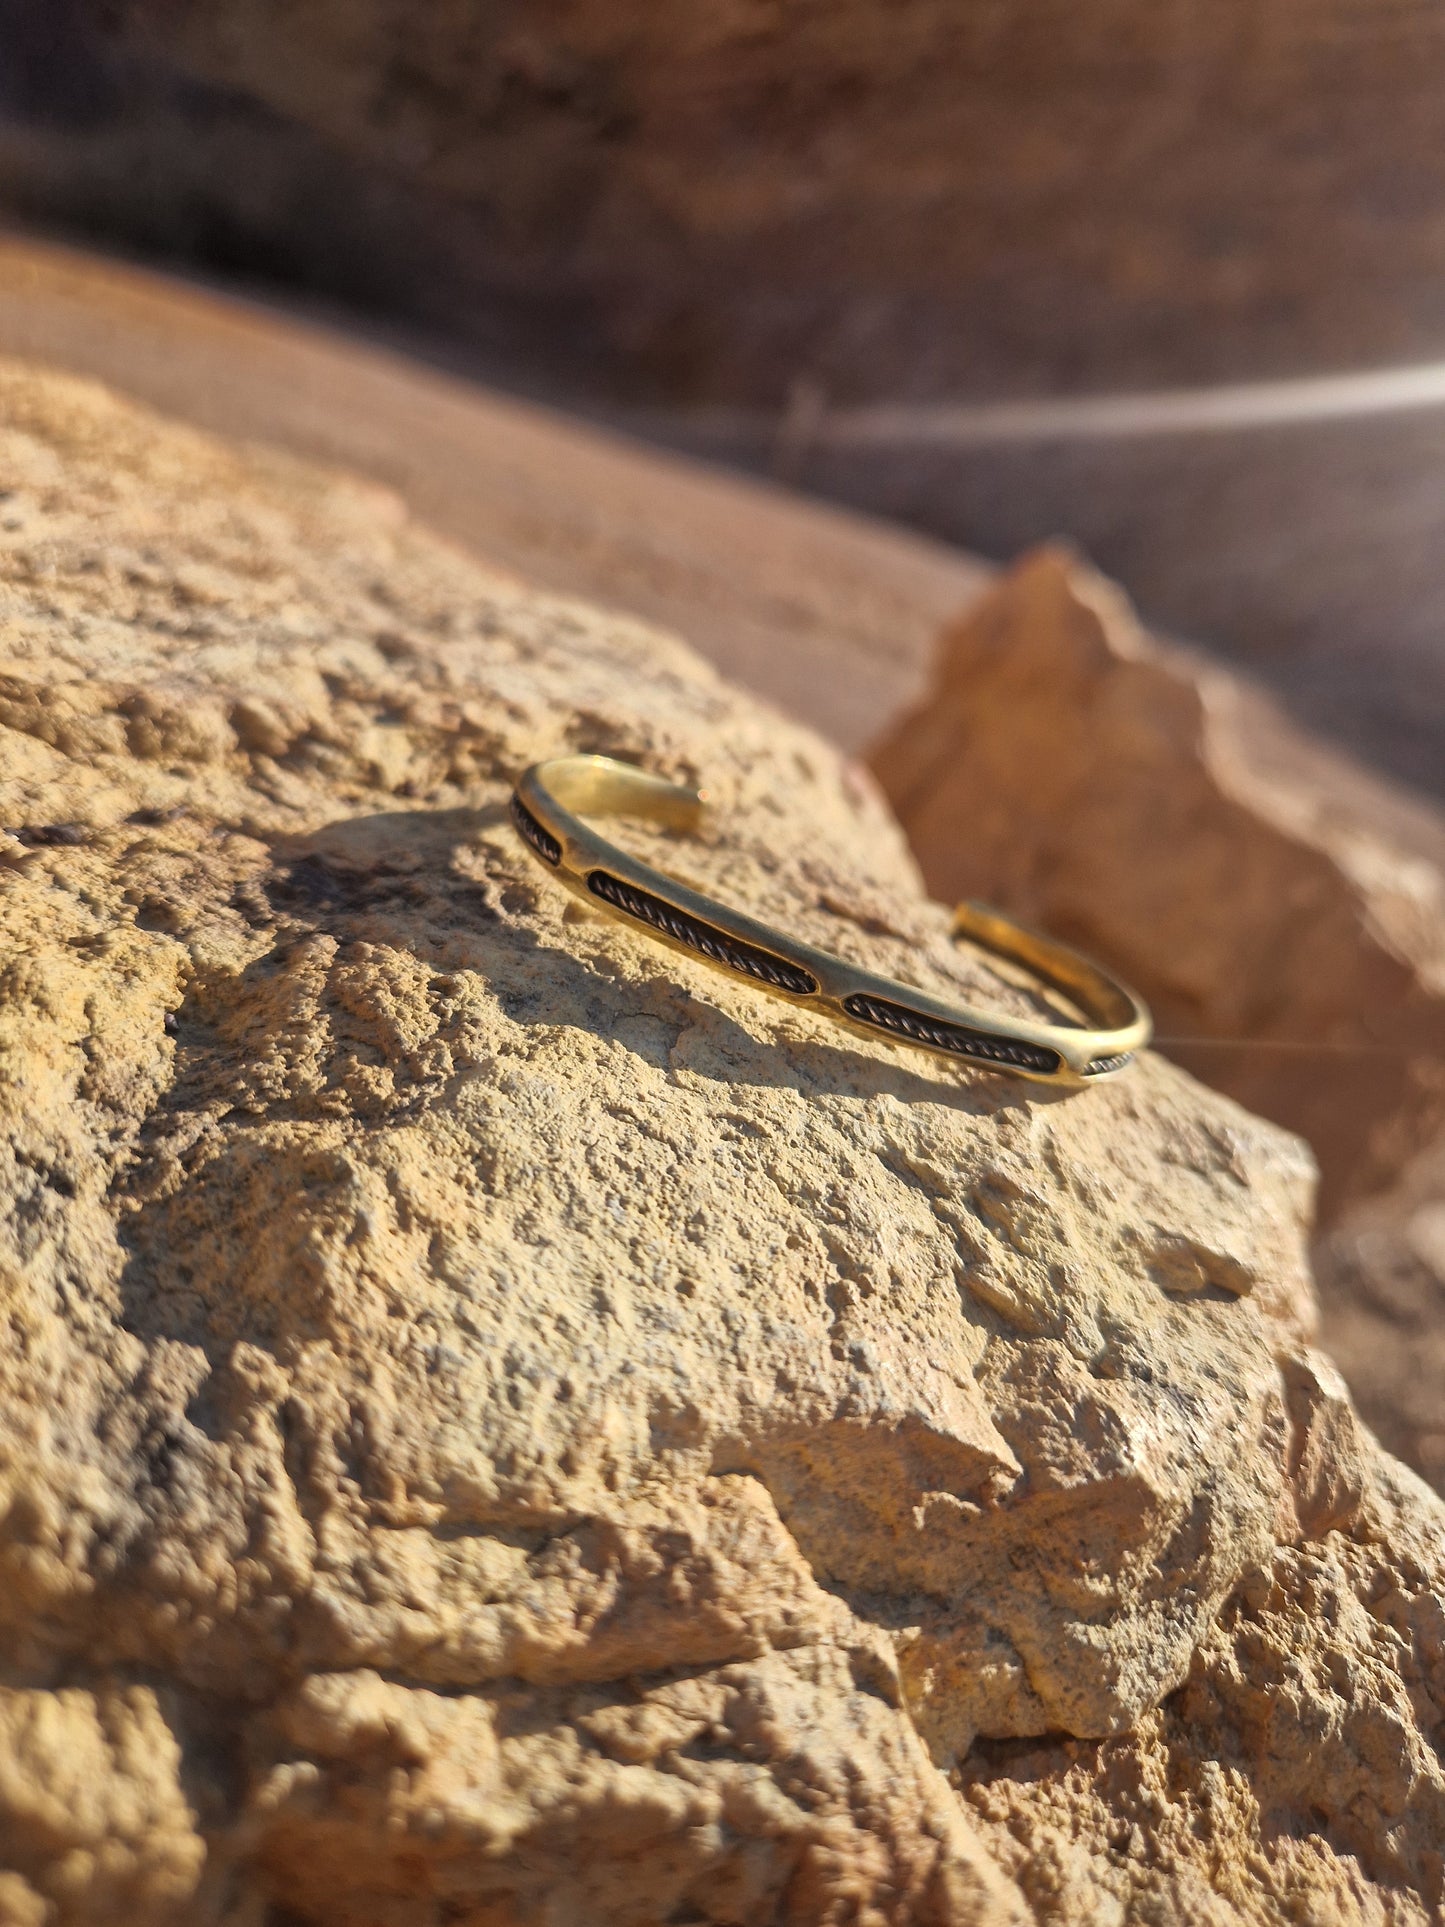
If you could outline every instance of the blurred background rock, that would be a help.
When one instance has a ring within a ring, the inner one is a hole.
[[[1302,715],[1418,785],[1445,791],[1445,676],[1435,644],[1443,598],[1438,506],[1445,386],[1429,368],[1402,384],[1238,395],[1236,386],[1430,363],[1445,331],[1445,21],[1419,0],[1258,8],[1003,0],[968,7],[742,0],[663,10],[632,0],[559,0],[540,6],[341,0],[299,8],[264,0],[3,0],[0,10],[0,198],[13,215],[332,298],[423,328],[495,375],[595,406],[645,410],[648,431],[790,477],[996,555],[1065,529],[1130,586],[1148,618],[1251,662]],[[1153,404],[1122,411],[996,413],[1000,399],[1054,402],[1137,391]],[[1224,385],[1201,415],[1162,391]]]
[[[661,9],[626,0],[490,6],[393,0],[0,0],[0,211],[12,225],[226,281],[292,310],[289,321],[25,242],[0,247],[0,348],[60,360],[214,427],[283,441],[384,478],[448,533],[550,585],[612,600],[680,629],[717,661],[858,752],[891,727],[877,762],[936,889],[980,889],[1074,929],[1144,980],[1198,1073],[1308,1134],[1324,1161],[1326,1333],[1386,1441],[1445,1485],[1445,1296],[1440,798],[1445,796],[1445,366],[1445,17],[1414,0],[1314,0],[1286,9],[1003,0],[968,7],[737,3]],[[979,563],[1064,533],[1125,584],[1150,628],[1188,636],[1204,656],[1155,655],[1116,608],[1080,654],[1097,595],[1059,561],[1009,584],[981,616]],[[957,831],[985,802],[968,743],[1017,746],[1010,834],[970,844]],[[673,460],[664,450],[708,457],[894,521],[857,520]],[[1089,904],[1071,889],[1083,795],[1115,836]],[[1318,741],[1220,695],[1218,660],[1245,666]],[[908,723],[942,628],[940,717]],[[989,625],[1017,638],[1011,669],[982,675]],[[1048,767],[1062,802],[1029,816],[1030,770]],[[296,324],[296,311],[344,318],[347,337]],[[1083,734],[1059,688],[1108,726]],[[1207,983],[1196,966],[1216,904]],[[570,409],[566,423],[515,398]],[[1121,884],[1154,877],[1151,902]]]
[[[6,0],[7,184],[13,202],[220,266],[265,271],[436,323],[463,339],[541,343],[571,366],[648,394],[779,404],[801,374],[840,400],[954,397],[1234,380],[1429,355],[1445,322],[1439,203],[1445,172],[1444,24],[1418,0],[1369,7],[1326,0],[1267,10],[1114,0],[982,0],[974,6],[731,0],[663,10],[639,0],[550,0],[541,5],[392,0],[46,0]]]

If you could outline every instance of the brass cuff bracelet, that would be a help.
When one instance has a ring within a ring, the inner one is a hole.
[[[1132,992],[1073,950],[1020,927],[982,905],[962,904],[955,913],[954,934],[1027,968],[1033,975],[1065,994],[1098,1029],[1019,1019],[947,1002],[802,943],[633,858],[583,824],[579,815],[630,815],[684,830],[696,828],[708,795],[604,756],[577,755],[534,764],[521,777],[510,800],[513,824],[535,857],[575,893],[678,950],[748,979],[764,991],[885,1041],[909,1044],[974,1065],[1065,1085],[1096,1081],[1121,1072],[1148,1042],[1153,1028],[1146,1008]]]

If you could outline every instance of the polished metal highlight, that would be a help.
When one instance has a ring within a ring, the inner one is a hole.
[[[750,981],[766,993],[823,1013],[849,1028],[984,1068],[1057,1084],[1100,1082],[1124,1071],[1153,1034],[1148,1010],[1135,994],[1079,953],[976,904],[961,904],[955,914],[953,934],[1019,964],[1069,998],[1097,1028],[1020,1019],[947,1002],[911,986],[862,970],[717,901],[627,854],[581,821],[582,816],[632,815],[686,831],[698,827],[707,795],[604,756],[570,756],[535,764],[519,780],[510,803],[513,823],[532,854],[574,892],[660,941]]]

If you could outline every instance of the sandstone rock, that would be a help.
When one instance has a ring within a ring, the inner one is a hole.
[[[986,896],[1061,930],[1114,961],[1150,998],[1171,1053],[1227,1092],[1306,1135],[1323,1165],[1325,1216],[1335,1229],[1319,1248],[1327,1342],[1372,1427],[1438,1487],[1445,1485],[1445,1288],[1428,1229],[1445,1205],[1445,1124],[1445,824],[1289,727],[1258,693],[1201,659],[1144,635],[1119,591],[1066,551],[1052,548],[1027,559],[943,637],[933,692],[894,728],[872,759],[936,894]]]
[[[1316,1245],[1315,1263],[1330,1347],[1347,1369],[1354,1394],[1384,1443],[1445,1493],[1445,1143],[1428,1146],[1389,1191],[1356,1207]]]
[[[1320,1161],[1326,1213],[1385,1189],[1445,1123],[1445,821],[1399,799],[1342,759],[1295,735],[1259,695],[1219,668],[1144,635],[1121,593],[1065,549],[1029,556],[941,640],[933,688],[870,755],[935,895],[992,899],[1109,957],[1151,1000],[1162,1036],[1186,1039],[1168,1046],[1224,1090],[1306,1136]]]
[[[1304,1248],[1312,1170],[1298,1144],[1156,1058],[1119,1083],[1064,1100],[839,1035],[580,909],[527,859],[504,820],[509,777],[564,746],[626,753],[707,781],[725,806],[703,841],[633,833],[660,860],[868,963],[1026,1007],[1033,993],[949,944],[885,811],[818,740],[741,697],[667,637],[494,576],[420,532],[382,492],[171,427],[82,383],[0,368],[3,876],[4,1305],[0,1897],[17,1921],[416,1923],[911,1922],[1144,1919],[1424,1921],[1442,1900],[1445,1511],[1364,1434],[1313,1333]]]

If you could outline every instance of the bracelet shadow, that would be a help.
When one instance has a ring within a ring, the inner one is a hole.
[[[341,820],[312,835],[273,845],[273,899],[311,933],[402,946],[435,969],[474,971],[486,981],[514,1023],[567,1025],[633,1048],[628,1036],[641,1018],[684,1033],[705,1027],[719,1069],[705,1074],[687,1052],[684,1067],[724,1082],[783,1088],[818,1096],[892,1097],[903,1103],[932,1103],[985,1115],[1025,1105],[1052,1105],[1080,1095],[1078,1088],[1044,1084],[878,1040],[858,1038],[822,1014],[788,1004],[677,952],[573,896],[547,877],[517,840],[516,863],[468,885],[451,871],[457,851],[474,846],[478,832],[509,823],[505,804],[473,810],[388,812]],[[604,939],[588,957],[546,940],[526,918],[531,901],[548,890],[567,897],[575,928]],[[716,984],[756,1007],[757,1025],[738,1021],[706,988]],[[610,964],[618,940],[629,957],[645,959],[643,975]],[[509,892],[527,900],[498,909],[497,894]],[[656,1050],[634,1053],[656,1061]]]

